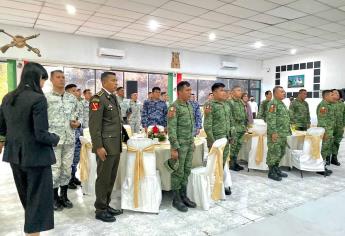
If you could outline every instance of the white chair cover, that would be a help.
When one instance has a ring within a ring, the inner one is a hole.
[[[320,153],[319,158],[316,159],[311,156],[312,141],[308,138],[305,138],[304,141],[303,150],[292,150],[292,158],[293,166],[300,170],[309,171],[324,171],[324,163],[321,155]],[[309,128],[307,131],[307,135],[316,136],[322,136],[325,132],[324,128],[318,127],[312,127],[314,128]],[[320,151],[321,153],[322,140],[321,138],[320,141]]]
[[[123,126],[125,129],[130,139],[133,135],[132,130],[130,125],[123,125]]]
[[[134,172],[135,168],[136,152],[127,152],[127,157],[126,176],[122,184],[121,193],[121,205],[122,209],[126,209],[136,211],[154,213],[159,213],[159,207],[161,203],[162,198],[162,194],[160,177],[159,173],[156,169],[156,162],[155,151],[151,152],[143,152],[143,158],[144,176],[139,182],[138,205],[135,209],[134,200]],[[153,140],[146,138],[130,138],[127,143],[129,147],[142,150],[152,145],[153,145]]]
[[[248,158],[248,168],[251,169],[264,170],[268,170],[268,167],[266,163],[267,153],[268,148],[267,145],[267,125],[264,121],[259,119],[255,119],[254,122],[253,126],[251,130],[254,135],[252,136],[251,141],[251,146]],[[256,159],[258,146],[260,135],[263,135],[263,154],[262,161],[257,163]]]
[[[207,159],[207,163],[206,167],[199,167],[192,169],[191,174],[188,179],[187,194],[188,197],[197,204],[197,206],[205,210],[209,209],[211,204],[214,202],[211,197],[214,185],[215,180],[214,171],[216,167],[215,154],[209,154]],[[223,177],[223,181],[221,189],[221,199],[226,199],[224,188],[226,186],[232,186],[231,176],[229,170],[228,165],[226,162],[224,169]],[[221,148],[222,146],[226,145],[227,141],[225,137],[214,142],[213,147],[217,148]],[[224,146],[222,149],[224,150]]]

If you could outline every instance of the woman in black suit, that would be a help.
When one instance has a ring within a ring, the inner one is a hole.
[[[25,212],[25,219],[24,232],[30,235],[39,235],[39,232],[54,228],[52,177],[51,165],[56,162],[52,146],[56,146],[59,140],[59,136],[48,132],[47,102],[42,90],[43,85],[48,76],[47,72],[40,64],[34,63],[29,63],[24,66],[20,83],[17,89],[7,94],[3,99],[0,110],[0,154],[4,145],[4,152],[3,161],[10,163],[18,193]]]

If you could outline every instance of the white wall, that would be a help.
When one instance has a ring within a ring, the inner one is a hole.
[[[321,61],[320,89],[322,90],[336,88],[345,88],[345,63],[345,48],[339,49],[309,54],[290,56],[268,60],[263,61],[263,86],[262,93],[267,90],[271,90],[274,86],[275,82],[275,72],[276,66],[294,64],[308,62]],[[321,99],[311,98],[313,99],[307,99],[311,110],[312,122],[316,123],[316,108]],[[314,83],[310,78],[313,76],[308,75],[308,70],[303,70],[303,74],[306,73],[306,80],[309,83]],[[281,85],[285,88],[287,88],[287,83],[285,79],[281,79]],[[310,91],[313,87],[310,84],[306,85],[306,89]],[[288,72],[284,72],[280,75],[286,77]],[[294,71],[294,74],[301,72],[301,71]],[[296,90],[287,89],[288,92]]]
[[[19,34],[25,36],[37,33],[41,34],[37,39],[33,39],[28,42],[34,47],[38,47],[41,50],[42,58],[39,58],[34,54],[23,49],[11,48],[4,54],[0,53],[0,58],[9,58],[24,59],[47,62],[53,62],[57,64],[78,65],[82,65],[92,67],[96,66],[109,68],[124,69],[129,69],[141,71],[162,72],[168,72],[172,71],[170,67],[171,59],[171,53],[174,49],[137,44],[113,40],[53,32],[36,30],[29,28],[25,28],[3,25],[0,24],[0,27],[12,34]],[[225,59],[218,55],[212,54],[200,53],[183,50],[179,50],[180,54],[181,68],[180,72],[193,74],[242,78],[251,78],[262,79],[262,61],[239,58],[224,58],[236,63],[240,66],[237,70],[220,70],[221,61]],[[126,55],[124,59],[103,58],[97,56],[97,51],[99,47],[103,47],[120,49],[125,51]],[[10,38],[2,34],[0,37],[0,45],[6,44],[10,42]]]

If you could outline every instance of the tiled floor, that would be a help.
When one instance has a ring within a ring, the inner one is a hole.
[[[190,209],[188,213],[180,213],[171,207],[171,194],[164,192],[160,215],[137,213],[126,211],[118,217],[116,223],[103,223],[94,219],[93,197],[87,196],[82,196],[81,190],[69,190],[69,196],[76,207],[55,214],[55,229],[41,235],[61,235],[65,236],[84,235],[151,235],[210,235],[225,234],[241,227],[245,227],[249,224],[285,212],[289,209],[308,203],[345,189],[345,154],[339,158],[343,165],[339,167],[331,166],[334,173],[331,177],[325,178],[314,173],[305,173],[302,180],[299,172],[295,170],[289,172],[289,177],[281,182],[275,182],[267,178],[267,173],[259,171],[242,172],[236,173],[232,172],[232,176],[234,185],[232,189],[233,193],[227,200],[217,203],[208,211],[197,209]],[[0,235],[22,235],[23,221],[23,211],[13,181],[11,172],[8,164],[0,163]],[[342,142],[340,153],[344,153],[345,147]]]

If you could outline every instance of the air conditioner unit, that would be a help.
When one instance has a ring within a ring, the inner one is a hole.
[[[235,62],[222,61],[221,66],[222,69],[229,69],[234,70],[238,69],[238,64],[234,63]]]
[[[99,48],[98,51],[98,56],[102,57],[106,57],[123,58],[125,55],[125,51],[117,49],[105,48]]]

